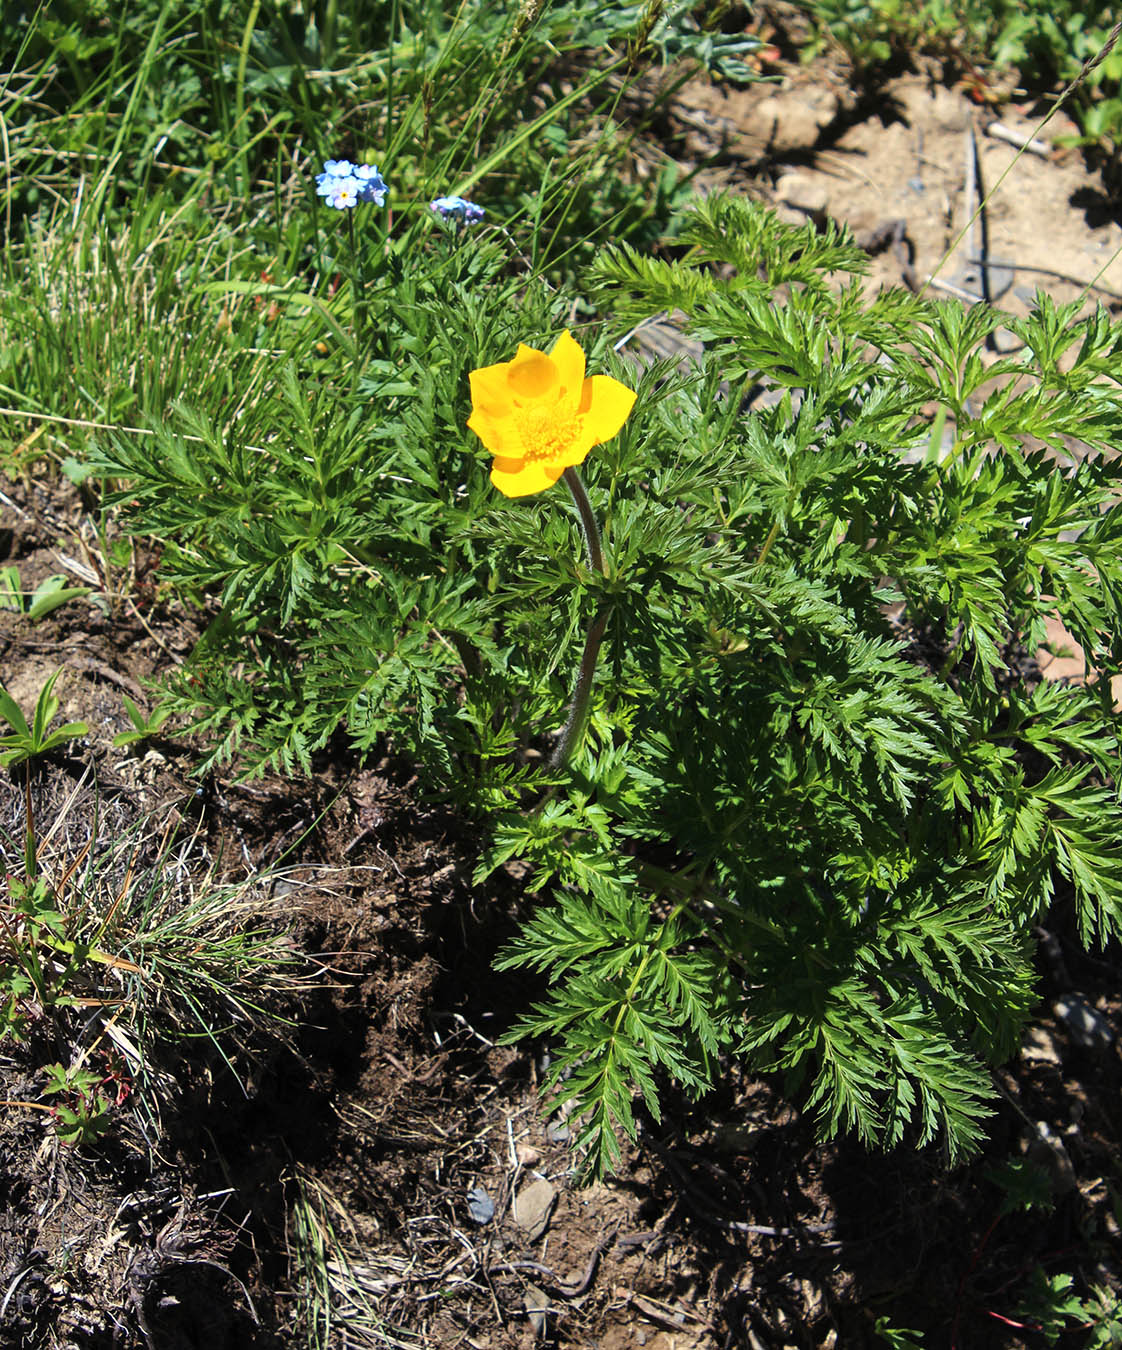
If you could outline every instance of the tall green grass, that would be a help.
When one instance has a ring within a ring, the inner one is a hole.
[[[314,176],[329,155],[376,162],[392,187],[386,213],[366,226],[379,237],[385,284],[408,275],[427,229],[428,199],[451,193],[475,195],[510,252],[511,266],[564,285],[607,239],[653,237],[678,187],[669,171],[647,186],[627,172],[630,132],[618,118],[620,96],[638,68],[625,40],[642,18],[642,7],[398,1],[381,7],[332,1],[295,8],[249,0],[175,5],[139,0],[117,7],[84,0],[0,18],[6,75],[0,81],[0,126],[7,172],[0,190],[0,457],[40,427],[20,415],[52,417],[37,449],[74,464],[110,425],[150,430],[185,395],[219,425],[251,405],[286,357],[302,365],[315,350],[317,373],[365,359],[344,339],[353,305],[342,223],[314,195]],[[703,56],[713,47],[681,16]]]

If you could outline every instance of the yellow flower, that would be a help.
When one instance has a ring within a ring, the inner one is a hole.
[[[490,480],[505,496],[514,497],[540,492],[555,483],[566,467],[580,465],[592,447],[617,435],[635,402],[636,394],[614,378],[602,375],[585,378],[585,355],[570,333],[564,332],[548,355],[521,344],[514,359],[470,372],[472,412],[467,424],[495,457]]]

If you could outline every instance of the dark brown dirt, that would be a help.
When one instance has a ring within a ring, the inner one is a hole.
[[[0,681],[27,710],[44,680],[60,666],[61,719],[85,719],[91,731],[48,764],[32,786],[40,829],[59,813],[118,832],[147,819],[153,835],[191,840],[191,867],[233,878],[276,865],[292,948],[311,960],[315,983],[277,1003],[291,1025],[244,1036],[227,1067],[209,1044],[187,1041],[163,1052],[170,1085],[159,1138],[138,1124],[134,1097],[113,1108],[106,1137],[80,1149],[59,1142],[36,1068],[81,1040],[81,1009],[64,1009],[0,1055],[0,1345],[82,1350],[304,1346],[314,1280],[333,1310],[319,1345],[525,1347],[535,1345],[654,1349],[882,1347],[889,1324],[933,1348],[1033,1347],[1045,1343],[1020,1310],[1033,1269],[1073,1275],[1077,1289],[1122,1286],[1119,1246],[1119,962],[1082,955],[1062,911],[1041,939],[1041,1013],[1018,1060],[995,1077],[1002,1096],[983,1158],[955,1170],[932,1148],[871,1155],[851,1143],[819,1144],[796,1091],[733,1070],[700,1107],[670,1097],[662,1124],[646,1119],[617,1179],[575,1190],[564,1135],[541,1120],[535,1094],[546,1048],[498,1042],[536,992],[527,978],[495,974],[490,963],[529,903],[515,869],[476,889],[470,880],[480,841],[471,826],[421,798],[407,764],[325,755],[312,780],[196,778],[191,744],[168,735],[134,751],[112,749],[112,736],[128,727],[121,694],[147,705],[145,683],[183,659],[207,621],[162,594],[153,554],[114,574],[76,491],[47,472],[37,484],[0,483],[0,563],[17,562],[26,586],[60,570],[96,592],[37,623],[0,609]],[[964,98],[913,74],[883,96],[890,126],[910,129],[898,146],[837,76],[788,70],[788,86],[737,94],[694,90],[672,110],[666,143],[684,160],[710,158],[714,175],[767,196],[789,168],[810,181],[784,189],[808,199],[787,209],[837,215],[865,228],[906,217],[910,250],[881,253],[886,281],[932,269],[951,227],[933,179],[919,209],[899,217],[876,147],[910,164],[918,132],[929,155],[943,131],[958,144],[971,109]],[[1050,1193],[1049,1204],[1012,1212],[995,1174],[1010,1158],[1032,1160]],[[17,870],[23,802],[20,774],[0,783],[5,867]],[[1114,1041],[1085,1047],[1052,1005],[1075,996],[1096,1009]],[[544,1178],[553,1204],[537,1237],[515,1220],[515,1198]],[[1087,231],[1063,177],[1064,228]],[[1042,161],[1051,184],[1080,167]],[[857,179],[833,172],[839,157],[862,166]],[[1024,200],[1043,199],[1034,179]]]

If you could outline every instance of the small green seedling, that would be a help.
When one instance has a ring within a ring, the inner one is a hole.
[[[32,722],[30,727],[17,702],[0,686],[0,716],[12,729],[12,734],[0,737],[0,766],[9,767],[49,753],[68,741],[88,734],[88,725],[83,722],[69,722],[49,733],[48,728],[59,710],[59,700],[53,693],[54,686],[61,672],[61,668],[48,680],[39,693]]]
[[[19,570],[14,564],[0,568],[0,609],[9,609],[23,614],[34,623],[68,601],[90,595],[93,588],[68,586],[65,574],[54,574],[48,577],[32,592],[23,590]]]
[[[74,1001],[65,991],[66,982],[76,962],[73,944],[65,942],[64,925],[53,890],[40,878],[26,882],[8,876],[9,903],[0,905],[0,989],[8,999],[6,1016],[0,1017],[0,1039],[7,1033],[19,1039],[29,998],[43,1010],[69,1006]],[[70,960],[58,961],[59,949]]]
[[[22,612],[23,606],[23,597],[21,589],[21,580],[18,568],[13,565],[8,565],[0,568],[0,609]]]
[[[913,1329],[899,1328],[892,1326],[888,1317],[884,1316],[877,1319],[873,1332],[892,1350],[923,1350],[922,1333]]]
[[[25,879],[9,873],[6,878],[7,896],[0,892],[0,1045],[6,1037],[22,1040],[28,1022],[40,1015],[75,1006],[80,1001],[72,986],[79,980],[85,991],[99,986],[99,970],[111,969],[118,978],[140,977],[140,967],[128,959],[97,946],[109,921],[107,917],[95,933],[85,933],[64,901],[63,893],[42,876],[30,875]],[[33,841],[27,848],[32,859],[36,851]],[[111,916],[116,904],[110,904],[107,910]]]
[[[102,1089],[102,1079],[95,1073],[80,1067],[65,1068],[60,1062],[42,1067],[48,1081],[43,1095],[64,1098],[53,1110],[58,1135],[63,1142],[76,1145],[92,1142],[107,1130],[110,1124],[109,1102]]]
[[[125,709],[133,725],[133,729],[122,732],[114,737],[112,743],[114,747],[121,747],[133,744],[156,736],[170,715],[170,708],[159,704],[147,717],[134,701],[127,694],[122,696]]]
[[[1084,1298],[1079,1295],[1072,1275],[1064,1272],[1049,1274],[1038,1266],[1032,1274],[1020,1314],[1036,1323],[1035,1329],[1048,1346],[1055,1345],[1063,1337],[1073,1332],[1081,1332],[1084,1338],[1080,1343],[1089,1350],[1104,1350],[1122,1345],[1122,1304],[1115,1292],[1104,1286],[1090,1286],[1090,1297]]]

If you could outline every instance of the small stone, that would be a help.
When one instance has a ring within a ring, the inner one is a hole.
[[[522,1142],[517,1145],[515,1151],[518,1164],[525,1167],[531,1167],[540,1161],[541,1155],[539,1150],[530,1144]]]
[[[1046,1121],[1037,1121],[1035,1125],[1035,1137],[1028,1140],[1027,1157],[1047,1172],[1053,1195],[1058,1199],[1075,1191],[1077,1184],[1074,1168],[1067,1150],[1061,1139],[1052,1130]]]
[[[476,1224],[485,1225],[494,1217],[495,1207],[493,1202],[484,1188],[480,1186],[476,1186],[469,1191],[466,1198],[470,1217]]]
[[[528,1282],[524,1294],[524,1306],[527,1312],[530,1323],[537,1337],[543,1338],[547,1330],[547,1316],[550,1305],[548,1296],[538,1286]]]
[[[572,1132],[567,1122],[574,1109],[574,1104],[571,1099],[562,1104],[547,1127],[547,1135],[551,1142],[558,1143],[568,1143],[572,1136]]]
[[[1056,1000],[1053,1006],[1053,1013],[1064,1023],[1074,1044],[1083,1049],[1104,1052],[1110,1049],[1116,1037],[1110,1022],[1076,993]]]
[[[776,184],[775,191],[778,198],[787,205],[797,208],[809,214],[825,213],[828,201],[828,193],[825,185],[804,173],[791,172],[780,177]]]
[[[1022,1042],[1021,1055],[1027,1062],[1059,1065],[1061,1061],[1053,1036],[1047,1028],[1040,1026],[1032,1026],[1027,1029]]]
[[[513,1214],[515,1221],[526,1233],[530,1241],[534,1241],[545,1232],[556,1197],[554,1187],[546,1179],[538,1178],[523,1187],[514,1201]]]

